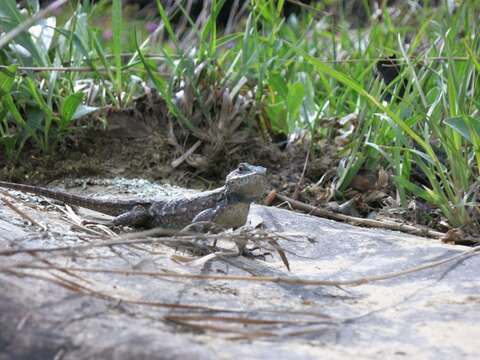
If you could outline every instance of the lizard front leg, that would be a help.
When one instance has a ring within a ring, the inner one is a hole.
[[[248,215],[250,204],[246,202],[239,202],[230,204],[226,202],[222,202],[214,208],[208,208],[202,211],[193,218],[192,223],[201,222],[211,222],[216,224],[223,228],[237,228],[245,225]]]
[[[209,232],[218,233],[224,229],[216,223],[216,209],[210,208],[200,212],[200,213],[196,215],[189,225],[182,229],[182,232],[193,231],[201,233],[205,233]]]
[[[215,208],[209,208],[199,213],[192,221],[192,224],[188,226],[197,229],[196,225],[198,224],[204,233],[206,227],[213,225],[213,232],[220,232],[220,231],[230,227],[237,227],[244,224],[243,215],[244,211],[240,213],[236,211],[230,213],[228,207],[220,205]],[[238,249],[238,255],[249,255],[250,253],[248,249],[246,249],[246,240],[239,241],[235,239],[235,243]],[[229,222],[229,220],[232,215],[237,218]],[[217,241],[216,239],[213,246],[216,247]]]
[[[148,225],[150,219],[150,215],[145,207],[141,205],[136,205],[130,210],[118,216],[113,219],[113,224],[116,226],[123,226],[142,227]]]
[[[217,213],[215,209],[211,208],[207,208],[209,209],[206,209],[197,214],[192,221],[192,225],[193,223],[202,222],[215,222],[216,214]]]

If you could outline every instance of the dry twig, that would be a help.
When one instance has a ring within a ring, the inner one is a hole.
[[[19,209],[10,202],[10,201],[3,197],[4,198],[0,198],[0,199],[4,204],[21,217],[25,219],[31,223],[33,225],[37,226],[45,231],[46,230],[45,226],[43,226],[37,222],[27,214]],[[1,191],[0,191],[3,195],[4,193],[5,192]]]
[[[430,262],[408,269],[374,276],[364,277],[348,280],[314,280],[291,277],[271,276],[240,276],[218,275],[207,275],[165,272],[156,272],[129,270],[119,270],[77,267],[43,266],[38,265],[20,264],[17,268],[44,270],[65,270],[73,272],[100,273],[120,274],[127,275],[147,276],[161,278],[171,278],[203,280],[216,280],[260,282],[280,283],[292,285],[315,286],[357,286],[377,281],[386,280],[403,276],[416,272],[436,267],[453,261],[462,260],[471,256],[480,254],[480,245],[445,259]],[[0,268],[0,271],[10,271],[17,267],[16,265]]]
[[[310,155],[311,147],[309,146],[305,159],[303,169],[301,175],[301,176],[294,191],[293,196],[294,199],[298,199],[298,194],[299,196],[300,189],[303,183],[304,178],[309,160]]]
[[[445,234],[425,227],[415,226],[400,223],[383,221],[355,217],[334,212],[307,204],[290,198],[272,191],[269,195],[270,199],[274,197],[281,201],[288,203],[291,208],[303,211],[309,214],[324,218],[326,218],[354,225],[368,227],[372,227],[398,231],[414,235],[440,239],[444,238]]]
[[[189,156],[193,154],[198,147],[202,144],[202,140],[198,140],[193,146],[186,151],[178,158],[172,161],[171,164],[172,167],[175,168],[182,164]]]
[[[67,289],[68,290],[96,297],[105,300],[111,300],[130,304],[177,309],[183,309],[213,312],[223,312],[228,313],[237,311],[229,309],[217,308],[199,305],[157,302],[137,300],[126,298],[97,291],[69,280],[63,279],[54,279],[44,275],[28,273],[11,269],[0,269],[0,271],[9,274],[19,277],[28,277],[46,281],[53,283]]]

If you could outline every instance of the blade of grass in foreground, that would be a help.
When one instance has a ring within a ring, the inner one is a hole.
[[[117,94],[120,100],[122,88],[122,57],[121,59],[122,49],[121,39],[122,31],[122,0],[114,0],[112,10],[112,21],[113,43],[113,50],[115,61],[115,68],[116,72],[115,81],[116,86]]]

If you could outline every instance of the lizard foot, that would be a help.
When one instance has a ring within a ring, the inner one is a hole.
[[[244,248],[242,252],[242,255],[248,258],[257,259],[266,260],[266,256],[273,256],[270,252],[258,253],[253,253],[257,250],[261,250],[260,249],[259,247],[254,247],[250,249]]]
[[[113,219],[113,225],[118,226],[125,226],[140,227],[146,224],[150,218],[148,212],[145,207],[141,205],[134,206],[130,211],[124,213],[118,216]]]
[[[222,227],[215,223],[210,221],[199,221],[188,225],[183,228],[180,232],[181,233],[191,232],[198,233],[211,233],[216,234],[221,232],[224,230]]]

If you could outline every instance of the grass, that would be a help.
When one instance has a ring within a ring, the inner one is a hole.
[[[345,192],[358,172],[364,168],[375,172],[382,167],[393,173],[399,206],[406,206],[412,198],[418,198],[440,209],[452,227],[478,226],[478,185],[480,158],[479,90],[480,46],[475,14],[480,11],[480,4],[473,0],[463,2],[453,11],[444,5],[438,7],[412,2],[372,12],[363,27],[351,28],[352,17],[337,4],[305,10],[302,16],[282,17],[283,1],[253,0],[232,33],[223,33],[216,20],[224,1],[213,1],[208,16],[198,21],[188,18],[186,9],[180,7],[176,10],[190,25],[180,34],[169,20],[173,14],[157,0],[156,9],[162,21],[153,31],[144,23],[125,19],[120,0],[115,0],[110,7],[103,2],[93,5],[86,1],[71,4],[63,14],[63,23],[55,23],[53,18],[43,17],[27,32],[21,32],[0,50],[0,105],[0,146],[11,161],[15,161],[27,143],[46,154],[54,150],[77,118],[107,106],[126,107],[144,92],[144,82],[155,88],[166,102],[171,114],[188,132],[201,141],[214,143],[216,152],[240,142],[242,125],[270,127],[276,132],[291,133],[302,129],[330,138],[334,132],[319,125],[324,117],[339,119],[355,113],[355,125],[348,144],[339,150],[344,158],[339,167],[335,187],[339,194]],[[29,15],[21,13],[13,0],[6,0],[0,11],[0,31],[14,32],[38,10],[34,0]],[[394,54],[401,62],[403,71],[386,90],[374,70],[377,60]],[[31,71],[27,67],[51,67],[69,66],[83,71]],[[393,101],[382,102],[384,91],[394,92]],[[101,20],[111,26],[111,36],[100,28]],[[413,179],[414,172],[422,172],[424,179],[421,184]],[[398,97],[404,79],[409,80],[404,96]]]

